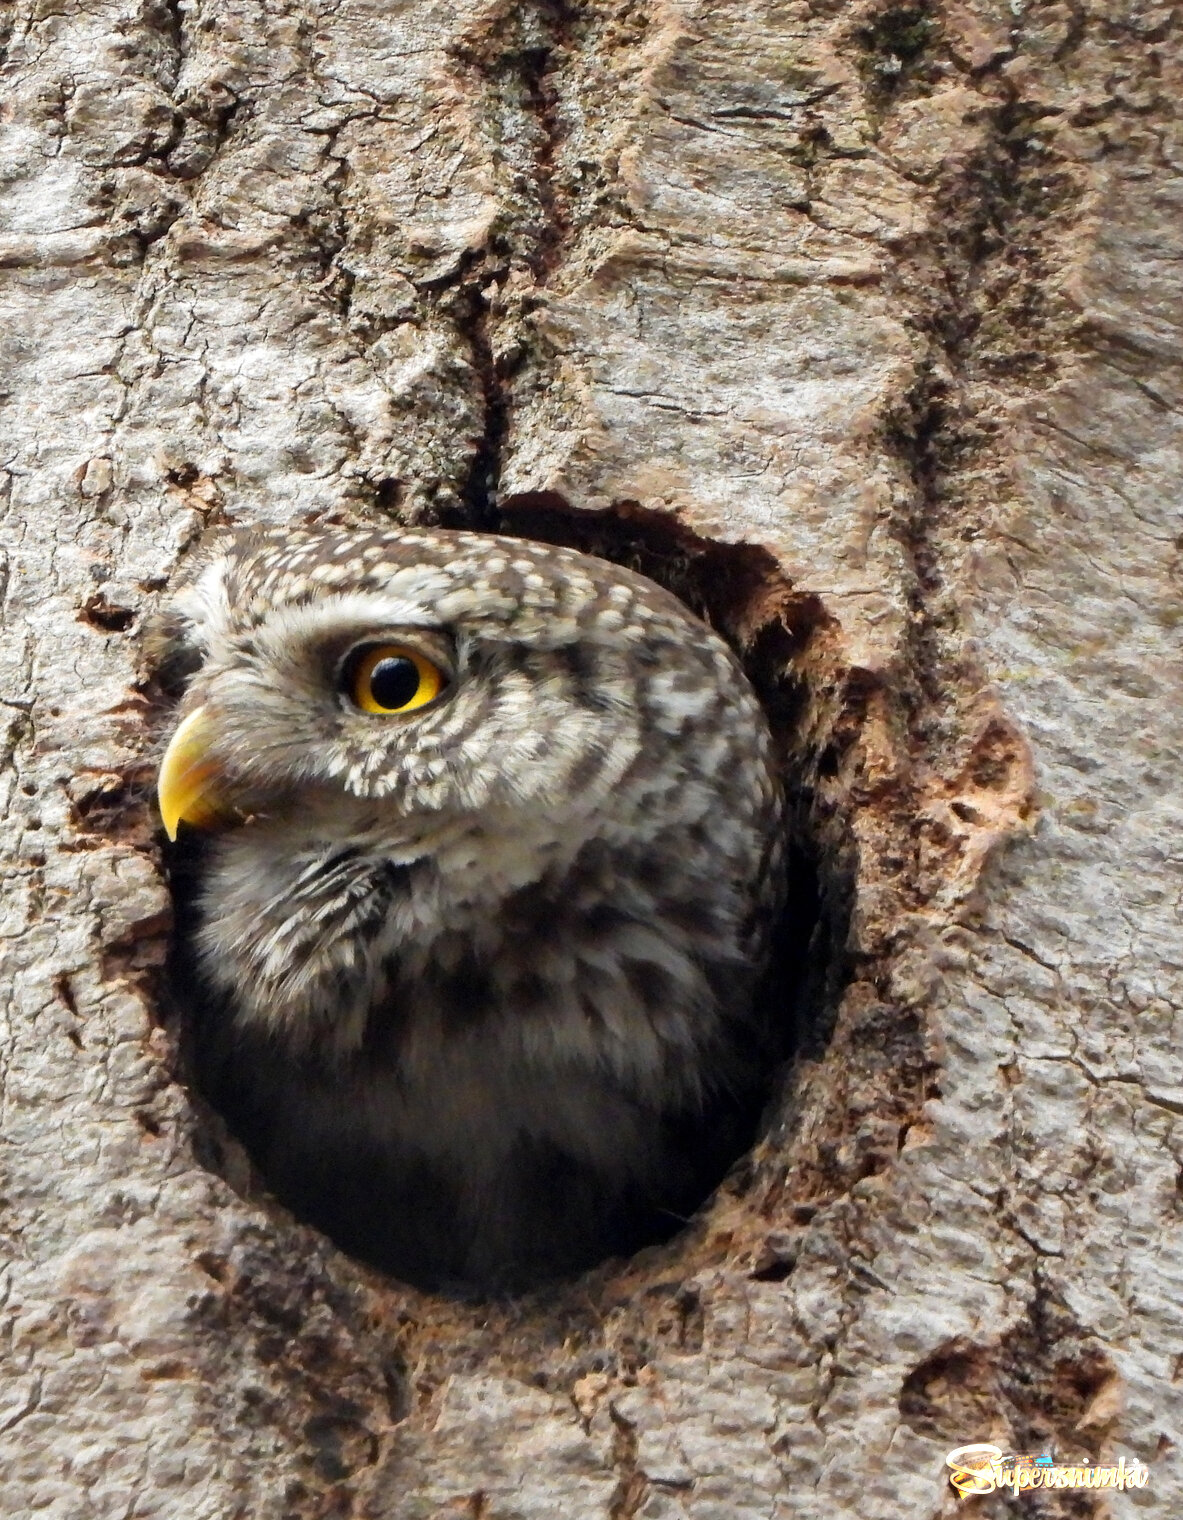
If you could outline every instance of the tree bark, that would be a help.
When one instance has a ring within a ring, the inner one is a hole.
[[[794,0],[749,6],[697,0],[388,0],[15,2],[7,13],[0,174],[4,507],[3,1251],[0,1512],[16,1517],[446,1517],[480,1520],[867,1520],[952,1514],[944,1455],[965,1442],[1150,1463],[1143,1491],[976,1500],[981,1516],[1178,1515],[1183,1319],[1180,853],[1179,493],[1183,490],[1181,17],[1154,0]],[[477,1307],[422,1295],[361,1268],[270,1203],[182,1078],[163,971],[170,913],[149,783],[169,714],[144,680],[142,622],[224,524],[308,518],[508,527],[624,555],[688,595],[744,650],[782,734],[801,853],[820,882],[804,1034],[754,1154],[672,1242],[525,1301]]]

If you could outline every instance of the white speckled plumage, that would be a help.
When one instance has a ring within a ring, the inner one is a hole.
[[[200,661],[183,704],[208,714],[211,757],[235,817],[212,830],[196,864],[195,917],[183,951],[198,1076],[244,1138],[280,1195],[350,1248],[421,1282],[513,1289],[655,1234],[654,1217],[689,1207],[720,1153],[708,1137],[719,1111],[752,1083],[761,1050],[751,1011],[780,900],[780,801],[767,722],[733,654],[699,619],[644,577],[569,550],[466,533],[304,531],[243,536],[217,557],[176,603],[174,641]],[[356,708],[340,688],[340,657],[353,646],[389,637],[414,644],[450,673],[441,698],[408,714],[376,716]]]

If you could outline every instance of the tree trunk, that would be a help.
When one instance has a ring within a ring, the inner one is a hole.
[[[964,1442],[1149,1463],[1144,1490],[984,1498],[980,1516],[1179,1515],[1183,1293],[1178,782],[1183,745],[1177,501],[1183,488],[1181,23],[1178,8],[1148,0],[787,0],[762,6],[638,0],[344,0],[16,3],[9,9],[0,165],[4,508],[3,1252],[0,1511],[14,1517],[450,1517],[484,1520],[867,1520],[952,1514],[945,1453]],[[143,681],[141,623],[224,524],[311,517],[506,528],[623,555],[690,597],[745,651],[783,737],[803,878],[819,881],[801,1038],[754,1154],[672,1242],[523,1301],[477,1307],[419,1294],[358,1266],[272,1204],[182,1078],[163,969],[170,913],[149,783],[169,712]]]

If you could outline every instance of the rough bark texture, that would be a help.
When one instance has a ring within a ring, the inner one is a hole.
[[[979,1515],[1086,1516],[1183,1513],[1179,1441],[1183,1331],[1179,628],[1183,214],[1183,19],[1154,0],[796,0],[752,6],[697,0],[338,0],[20,0],[5,9],[0,202],[4,587],[3,1236],[0,1512],[51,1517],[764,1520],[949,1515],[943,1455],[960,1442],[1144,1458],[1151,1483],[1136,1494],[984,1500]],[[668,1245],[536,1299],[480,1308],[431,1299],[365,1272],[270,1204],[179,1078],[161,968],[170,917],[148,782],[168,709],[143,682],[137,631],[196,546],[227,521],[292,521],[309,514],[499,526],[623,554],[689,596],[746,651],[783,734],[803,854],[816,860],[821,904],[800,1056],[779,1081],[765,1139],[698,1219]]]

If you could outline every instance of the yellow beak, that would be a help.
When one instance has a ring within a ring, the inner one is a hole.
[[[170,840],[176,840],[179,825],[183,822],[199,827],[209,826],[225,811],[224,802],[216,787],[221,773],[210,756],[212,725],[204,707],[198,707],[183,720],[172,737],[161,764],[158,780],[158,800],[163,823]]]

